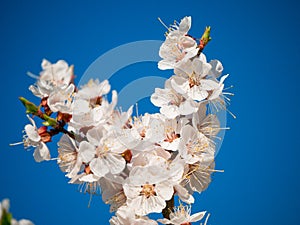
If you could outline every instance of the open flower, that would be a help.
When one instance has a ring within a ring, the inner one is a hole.
[[[109,137],[106,137],[106,131],[101,127],[96,127],[91,129],[87,133],[87,141],[82,141],[79,146],[79,153],[81,158],[84,163],[89,164],[90,169],[93,174],[100,178],[104,176],[109,173],[116,174],[120,173],[125,167],[126,162],[122,155],[126,148],[113,138]]]
[[[167,218],[161,219],[158,220],[158,221],[163,224],[184,225],[187,225],[193,223],[191,222],[196,222],[200,220],[204,217],[206,212],[205,211],[196,213],[192,215],[191,214],[191,207],[187,206],[179,205],[179,207],[175,208],[174,212],[171,212],[170,215],[170,219],[165,219]]]
[[[30,85],[29,90],[36,96],[42,98],[49,96],[52,93],[58,90],[64,90],[68,88],[73,77],[73,66],[69,67],[67,63],[63,60],[58,60],[55,64],[51,64],[50,62],[45,59],[44,59],[41,64],[43,71],[40,72],[40,76],[37,81],[36,85]]]
[[[166,206],[166,201],[171,199],[174,193],[174,180],[176,180],[176,177],[181,177],[183,173],[183,169],[179,164],[170,169],[166,162],[162,161],[162,163],[151,164],[146,166],[137,166],[133,168],[130,172],[129,177],[125,182],[123,187],[127,200],[126,204],[133,209],[136,214],[141,216],[146,215],[153,212],[161,212]],[[172,176],[176,175],[175,178]]]
[[[171,82],[173,78],[172,76],[170,79],[166,80],[164,89],[156,88],[155,89],[155,93],[151,95],[151,102],[156,106],[160,107],[160,113],[170,119],[173,119],[180,115],[188,115],[193,113],[197,111],[198,107],[198,103],[194,101],[191,99],[185,99],[182,94],[179,93],[172,87]]]
[[[143,216],[137,216],[131,208],[126,205],[125,205],[121,207],[120,207],[116,213],[116,216],[113,216],[110,220],[110,225],[157,225],[157,222],[148,218],[149,217]]]
[[[177,121],[177,119],[166,119],[164,122],[164,132],[165,138],[163,141],[159,142],[159,145],[163,148],[167,150],[176,151],[178,150],[178,146],[180,141],[180,135],[182,127],[186,125],[188,122],[188,120],[184,118],[182,118]]]
[[[180,94],[182,94],[186,98],[190,98],[196,101],[201,101],[205,100],[208,96],[210,92],[218,88],[218,81],[206,78],[208,74],[211,69],[211,66],[208,62],[207,64],[205,55],[202,52],[199,57],[195,58],[191,61],[192,60],[187,60],[186,62],[182,62],[175,68],[175,72],[176,76],[173,76],[171,83],[173,88]]]
[[[117,103],[117,93],[116,91],[112,91],[112,102],[110,103],[104,98],[101,96],[99,96],[95,99],[82,99],[78,97],[75,98],[74,103],[74,108],[71,122],[70,124],[74,127],[78,129],[86,127],[103,125],[110,119],[114,109]]]
[[[25,148],[26,147],[31,147],[29,146],[35,147],[34,153],[33,155],[36,162],[40,162],[46,160],[50,160],[50,153],[48,148],[45,143],[44,143],[42,138],[39,134],[39,132],[33,119],[31,118],[27,115],[28,118],[32,124],[27,124],[24,129],[25,129],[26,135],[24,135],[24,140],[23,140]]]
[[[102,199],[105,203],[106,204],[110,204],[110,212],[113,212],[118,210],[121,206],[125,204],[126,200],[126,197],[124,193],[123,186],[124,179],[117,177],[117,181],[114,176],[113,179],[109,179],[112,177],[110,173],[110,177],[109,175],[100,179],[100,183],[102,190]]]
[[[214,155],[214,150],[215,152],[214,146],[210,139],[208,138],[203,134],[199,132],[193,127],[190,125],[186,125],[186,126],[182,128],[181,135],[181,140],[179,146],[179,152],[180,156],[184,159],[187,164],[191,164],[195,163],[199,161],[201,162],[206,156],[206,154],[213,155]]]
[[[213,138],[216,137],[216,136],[220,130],[220,123],[216,115],[212,114],[206,114],[206,104],[202,103],[201,103],[197,112],[193,114],[192,118],[192,122],[193,126],[194,127],[200,132],[204,134],[205,136],[209,138]]]
[[[125,146],[129,149],[134,150],[139,152],[144,151],[152,150],[156,143],[164,139],[163,133],[164,131],[163,121],[159,118],[157,118],[153,115],[149,114],[144,115],[139,117],[136,117],[123,128],[117,138],[120,143]]]
[[[214,158],[213,156],[208,156],[208,155],[201,161],[203,162],[197,162],[193,164],[186,165],[186,172],[184,176],[185,178],[182,182],[181,184],[191,193],[195,192],[193,191],[199,192],[199,193],[203,191],[207,188],[211,181],[211,174],[216,171],[214,169],[215,165]]]
[[[96,101],[101,101],[101,96],[108,94],[111,88],[109,83],[108,80],[105,80],[101,82],[97,79],[96,80],[90,79],[87,84],[80,87],[80,89],[77,94],[77,97],[81,99]]]
[[[184,17],[179,24],[175,24],[168,29],[170,31],[166,35],[166,40],[161,46],[159,52],[160,57],[163,58],[158,64],[158,68],[163,70],[168,69],[172,69],[176,66],[178,62],[187,60],[197,55],[198,52],[197,43],[194,39],[188,36],[187,34],[191,26],[191,17]]]
[[[47,103],[50,108],[52,112],[59,112],[57,111],[64,113],[72,113],[73,109],[73,96],[75,88],[76,87],[72,84],[71,84],[64,90],[58,90],[54,92],[53,91],[47,99]]]
[[[61,171],[69,173],[65,176],[72,178],[81,170],[82,164],[82,159],[78,156],[78,152],[79,150],[75,141],[71,138],[68,135],[64,134],[58,143],[58,158],[57,163],[59,164]]]

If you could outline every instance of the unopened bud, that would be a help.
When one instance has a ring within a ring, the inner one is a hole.
[[[19,97],[19,99],[25,107],[26,109],[26,113],[29,114],[34,114],[38,113],[38,107],[33,103],[29,101],[23,97]]]
[[[128,149],[126,150],[122,153],[122,157],[125,159],[126,163],[130,163],[130,162],[132,158],[132,152]]]

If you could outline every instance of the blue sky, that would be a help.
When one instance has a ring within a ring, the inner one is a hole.
[[[110,49],[129,42],[144,40],[163,40],[164,27],[156,20],[159,16],[168,24],[190,14],[193,19],[191,34],[200,36],[205,26],[211,25],[213,39],[205,50],[208,59],[216,58],[222,61],[226,73],[230,73],[226,86],[234,85],[232,103],[229,109],[237,115],[236,121],[229,117],[228,124],[231,128],[226,134],[221,150],[216,159],[217,169],[224,169],[225,173],[215,174],[208,190],[198,195],[194,210],[206,210],[211,213],[210,224],[226,225],[243,224],[299,224],[300,196],[299,165],[300,151],[299,125],[300,103],[298,91],[300,50],[299,39],[300,15],[297,1],[219,1],[104,1],[28,1],[13,1],[0,2],[0,39],[1,97],[0,188],[0,199],[7,197],[11,199],[13,215],[17,218],[29,218],[38,225],[68,224],[77,225],[108,224],[109,217],[108,208],[98,196],[94,198],[90,208],[87,208],[88,196],[78,193],[77,186],[67,184],[67,180],[61,172],[55,162],[35,164],[31,152],[25,152],[21,146],[11,148],[8,144],[22,140],[22,129],[27,122],[23,107],[18,101],[18,95],[33,99],[27,88],[34,80],[26,75],[26,71],[39,72],[41,60],[46,58],[54,62],[59,59],[64,59],[75,66],[75,71],[79,79],[93,61]],[[155,63],[140,63],[129,67],[119,72],[112,80],[113,88],[119,90],[127,79],[134,79],[147,71],[147,74],[168,74],[157,69]],[[149,102],[143,100],[142,109],[146,112],[154,109]],[[56,145],[51,145],[53,151]]]

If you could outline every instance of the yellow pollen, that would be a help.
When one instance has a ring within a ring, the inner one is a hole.
[[[146,184],[141,186],[142,188],[142,192],[141,190],[140,194],[146,196],[144,197],[148,198],[152,196],[156,196],[156,193],[154,189],[155,189],[155,185],[150,184]]]

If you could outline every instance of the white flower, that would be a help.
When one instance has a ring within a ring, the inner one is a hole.
[[[91,79],[86,85],[80,87],[80,89],[77,94],[77,96],[78,98],[87,100],[94,99],[100,97],[109,93],[110,89],[110,85],[107,79],[101,82],[97,79],[95,80]]]
[[[166,206],[166,201],[171,199],[174,193],[173,185],[174,185],[173,179],[176,179],[176,177],[182,177],[183,172],[183,168],[179,165],[177,165],[171,169],[169,168],[167,162],[163,163],[158,163],[154,165],[142,166],[144,167],[138,166],[134,167],[130,172],[129,177],[124,184],[124,192],[127,198],[126,204],[133,209],[136,214],[141,216],[146,215],[150,213],[157,212],[161,212]],[[175,178],[172,176],[176,175]]]
[[[107,173],[117,174],[121,172],[125,167],[126,162],[122,155],[122,153],[127,149],[123,146],[116,140],[114,138],[106,137],[106,132],[103,127],[95,127],[87,132],[87,138],[88,142],[86,141],[82,141],[79,146],[79,153],[84,163],[88,163],[92,172],[98,177],[104,177]]]
[[[166,119],[164,122],[164,128],[165,139],[159,143],[161,147],[167,150],[176,151],[178,150],[178,146],[180,141],[180,135],[182,127],[186,125],[189,121],[187,119],[183,118],[182,118],[177,121],[177,119]]]
[[[35,147],[34,153],[33,155],[36,162],[40,162],[46,160],[50,160],[50,153],[48,148],[44,142],[42,140],[38,132],[38,130],[34,121],[34,120],[27,115],[28,118],[32,124],[27,124],[24,129],[25,129],[26,134],[23,141],[25,147],[29,147],[31,146]]]
[[[117,110],[113,111],[110,118],[108,119],[107,123],[103,125],[106,130],[108,131],[108,135],[111,135],[116,137],[117,139],[118,137],[122,130],[123,129],[127,127],[128,128],[132,125],[130,124],[133,107],[132,105],[126,112],[121,112]]]
[[[186,165],[186,172],[184,176],[186,178],[182,181],[182,185],[185,186],[192,194],[194,191],[199,192],[199,193],[203,191],[207,188],[211,181],[211,175],[214,171],[215,173],[214,166],[215,168],[214,156],[210,155],[207,155],[201,162],[197,162],[193,164]]]
[[[191,224],[192,222],[196,222],[202,219],[204,216],[206,212],[205,211],[196,213],[192,215],[191,214],[191,207],[187,206],[180,205],[179,207],[175,208],[175,211],[170,213],[170,219],[166,219],[166,218],[157,220],[161,223],[166,224],[180,225],[189,224]]]
[[[190,98],[196,101],[202,101],[206,99],[210,95],[208,94],[219,87],[217,80],[206,79],[208,74],[211,69],[211,65],[206,62],[206,58],[204,54],[202,54],[197,58],[193,59],[193,61],[189,60],[185,62],[181,62],[175,70],[176,76],[173,76],[171,82],[172,86],[178,93],[183,95],[186,98]]]
[[[225,79],[230,75],[228,74],[226,75],[225,75],[221,77],[219,83],[218,81],[218,85],[214,87],[213,91],[208,98],[208,99],[210,102],[215,101],[223,101],[219,98],[221,98],[223,89],[224,89],[224,83]]]
[[[74,93],[75,87],[73,84],[71,84],[64,90],[59,90],[59,89],[56,91],[51,93],[48,98],[47,101],[48,106],[50,107],[51,111],[56,112],[57,112],[59,111],[63,113],[67,113],[71,114],[73,110],[73,97],[72,97]]]
[[[71,139],[68,135],[64,134],[58,143],[58,158],[57,163],[59,164],[61,171],[69,173],[65,176],[71,178],[78,174],[82,166],[82,161],[80,157],[78,157],[78,148],[75,142],[75,140]]]
[[[14,219],[12,219],[11,224],[12,225],[34,225],[31,221],[26,219],[22,219],[18,221]]]
[[[126,125],[128,126],[121,130],[117,138],[120,142],[130,150],[143,151],[152,150],[155,144],[164,139],[163,133],[164,131],[163,121],[159,118],[155,118],[155,116],[146,113],[145,115],[139,117],[135,117],[132,122]]]
[[[98,97],[100,98],[93,99],[89,99],[89,100],[78,98],[76,97],[74,101],[74,108],[72,118],[70,124],[74,127],[79,129],[85,127],[104,125],[110,118],[117,103],[117,95],[116,91],[112,91],[112,102],[110,103],[105,99],[100,96]]]
[[[34,95],[41,98],[49,96],[49,95],[57,90],[63,90],[67,89],[72,79],[73,73],[73,66],[69,67],[67,63],[65,61],[61,60],[57,61],[55,64],[51,64],[50,62],[45,59],[44,59],[41,64],[43,71],[40,72],[40,76],[36,84],[37,85],[30,85],[29,89]]]
[[[169,159],[171,158],[171,154],[167,151],[160,147],[153,147],[155,148],[148,150],[150,151],[138,152],[133,155],[132,159],[130,164],[127,164],[128,168],[130,169],[133,167],[141,166],[142,167],[152,165],[158,165],[164,163]]]
[[[222,63],[218,60],[212,60],[208,63],[211,65],[211,70],[209,71],[209,75],[214,76],[212,77],[217,78],[222,74],[223,68],[223,67]]]
[[[111,176],[106,176],[109,178],[104,177],[100,179],[100,183],[102,190],[102,199],[105,203],[106,204],[110,204],[110,212],[116,211],[119,208],[123,205],[124,205],[126,201],[126,197],[124,193],[122,184],[124,180],[119,177],[117,178],[118,180],[116,181],[115,179],[111,180]]]
[[[174,89],[171,84],[171,80],[174,78],[172,77],[166,81],[165,84],[165,89],[155,88],[155,93],[151,95],[151,102],[156,106],[160,107],[160,113],[170,119],[173,119],[180,115],[188,115],[193,113],[197,111],[198,107],[198,103],[194,101],[191,99],[185,99],[182,94],[180,94],[176,91]]]
[[[181,20],[180,25],[173,25],[170,29],[169,27],[169,32],[166,36],[166,40],[165,41],[160,48],[159,53],[160,57],[163,58],[158,64],[158,68],[163,70],[168,69],[173,69],[179,61],[185,61],[197,55],[198,52],[197,43],[192,37],[187,36],[187,32],[188,32],[191,26],[191,17],[186,17]]]
[[[116,216],[113,216],[110,220],[110,225],[157,225],[157,222],[148,218],[149,217],[143,216],[139,216],[135,215],[134,211],[126,205],[120,207],[116,213]]]
[[[202,104],[199,105],[199,108],[197,112],[193,114],[192,119],[192,123],[195,128],[209,138],[213,138],[216,137],[216,136],[220,130],[220,123],[217,117],[217,115],[211,114],[206,115],[206,105],[202,103]]]
[[[91,195],[100,195],[101,191],[101,187],[99,181],[100,178],[91,173],[89,166],[86,166],[86,167],[83,172],[71,178],[71,179],[69,182],[69,183],[74,184],[79,184],[79,190],[80,192],[85,194],[87,193]]]
[[[182,128],[181,134],[181,138],[179,146],[179,152],[180,156],[184,159],[186,163],[191,164],[204,160],[206,154],[214,155],[214,150],[215,152],[214,146],[210,139],[208,138],[203,134],[199,132],[193,127],[190,125],[186,125],[186,126]]]

